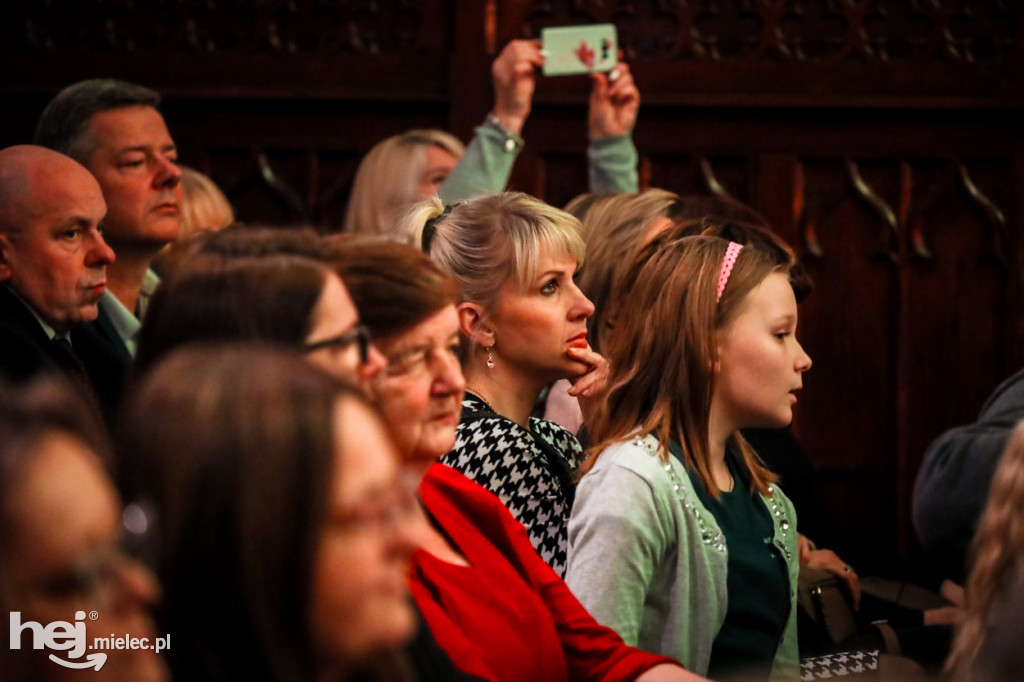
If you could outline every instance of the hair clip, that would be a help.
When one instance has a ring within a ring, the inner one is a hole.
[[[445,205],[444,210],[439,214],[427,220],[424,226],[421,238],[421,248],[424,253],[429,253],[430,246],[436,233],[437,224],[444,220],[451,212],[454,207],[459,205],[460,202],[455,204]]]

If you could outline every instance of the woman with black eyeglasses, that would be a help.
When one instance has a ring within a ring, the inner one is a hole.
[[[330,253],[327,244],[310,233],[286,234],[281,230],[262,229],[248,236],[241,227],[238,232],[220,232],[179,260],[156,294],[140,336],[136,369],[140,374],[170,350],[186,343],[201,341],[256,340],[301,350],[312,363],[334,374],[364,385],[383,367],[383,358],[373,345],[342,280],[323,263]]]

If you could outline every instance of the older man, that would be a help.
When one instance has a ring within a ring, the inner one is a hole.
[[[149,267],[163,246],[177,238],[182,197],[176,146],[158,109],[160,98],[156,92],[137,85],[110,79],[94,79],[72,84],[56,95],[42,112],[35,135],[35,143],[66,154],[86,167],[98,180],[108,207],[105,236],[117,254],[117,260],[109,269],[109,290],[101,300],[97,326],[124,357],[134,356],[136,335],[150,297],[159,280]]]
[[[46,371],[62,371],[78,383],[94,406],[110,415],[117,401],[126,365],[89,324],[98,316],[97,303],[106,290],[107,266],[114,262],[115,254],[105,242],[101,225],[107,210],[98,182],[83,166],[66,156],[41,147],[24,145],[0,149],[0,373],[15,381],[24,381]]]

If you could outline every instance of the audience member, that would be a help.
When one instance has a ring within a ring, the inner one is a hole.
[[[356,173],[346,212],[344,229],[346,233],[377,236],[393,234],[403,214],[420,199],[435,194],[466,152],[462,143],[451,134],[439,130],[417,129],[392,136],[376,144],[361,161]]]
[[[534,550],[524,530],[495,496],[436,459],[455,445],[460,399],[465,385],[459,364],[458,286],[424,255],[409,247],[378,242],[348,242],[338,264],[365,319],[389,358],[387,368],[374,379],[374,396],[392,427],[407,469],[422,478],[418,492],[426,515],[417,532],[419,551],[413,554],[412,593],[435,637],[459,668],[482,679],[510,681],[540,680],[695,679],[683,670],[624,646],[616,634],[597,625]]]
[[[157,682],[169,679],[161,653],[156,652],[158,634],[149,611],[159,592],[154,576],[119,546],[119,535],[142,529],[122,526],[122,510],[101,458],[108,456],[105,438],[86,406],[65,383],[43,380],[16,389],[0,381],[0,611],[6,621],[21,631],[6,632],[5,642],[19,642],[19,646],[0,646],[0,668],[5,679],[32,682],[90,679],[99,682]],[[63,647],[34,648],[43,636],[32,628],[50,628],[58,622],[70,623],[85,635],[72,646],[62,646],[77,639],[72,633],[66,641],[56,629],[55,640]],[[118,647],[111,641],[108,649],[94,650],[96,638],[146,639],[149,649]],[[50,659],[50,654],[73,664],[97,663],[88,672],[63,666]]]
[[[966,603],[964,618],[958,630],[947,666],[951,678],[958,681],[1007,682],[1018,680],[1024,665],[1024,657],[1020,646],[1024,638],[1024,621],[1021,617],[1024,605],[1024,423],[1019,422],[1012,432],[991,481],[985,506],[980,516],[977,533],[972,544],[972,562],[965,590]]]
[[[580,287],[595,304],[595,314],[588,320],[589,338],[592,348],[600,349],[601,337],[608,323],[603,314],[610,311],[610,297],[623,287],[622,276],[634,259],[639,249],[658,233],[673,223],[680,208],[680,197],[674,193],[660,189],[652,188],[638,194],[624,194],[596,200],[584,209],[579,197],[568,204],[566,210],[580,218],[586,246],[585,266],[580,272]]]
[[[612,294],[620,289],[622,273],[633,260],[639,248],[661,230],[670,225],[680,203],[679,197],[672,192],[652,188],[641,193],[605,194],[587,194],[578,196],[567,204],[566,211],[581,220],[581,235],[586,246],[585,267],[580,269],[579,287],[594,304],[595,311],[587,320],[589,344],[600,353],[601,337],[610,325],[606,313],[610,308]],[[587,439],[583,414],[578,401],[570,392],[572,385],[567,378],[555,382],[542,397],[544,418],[563,426],[583,441]]]
[[[66,156],[40,147],[25,145],[0,150],[0,373],[13,381],[23,381],[48,371],[60,371],[75,381],[95,410],[110,419],[118,401],[126,368],[125,364],[88,323],[97,317],[97,302],[106,290],[108,266],[114,262],[114,253],[105,242],[101,227],[106,208],[99,185],[86,169]]]
[[[520,135],[530,112],[538,69],[545,60],[536,41],[514,40],[508,43],[492,65],[496,104],[466,149],[455,137],[438,130],[414,130],[388,138],[371,149],[357,171],[345,219],[345,232],[393,236],[406,241],[410,236],[396,231],[404,213],[419,200],[437,194],[448,204],[505,189],[514,162],[524,143]],[[640,98],[627,64],[620,62],[613,75],[594,74],[588,117],[589,185],[594,192],[626,192],[638,189],[638,156],[630,136],[636,121]]]
[[[682,197],[663,190],[651,189],[637,195],[581,196],[569,203],[567,209],[578,214],[583,222],[583,232],[594,237],[587,240],[586,266],[581,270],[580,287],[595,304],[595,311],[588,322],[592,347],[600,351],[601,339],[614,331],[613,324],[620,293],[627,284],[624,278],[638,251],[654,240],[671,241],[687,235],[707,234],[754,247],[767,253],[780,265],[786,265],[797,302],[802,302],[810,294],[812,283],[790,247],[772,232],[766,219],[748,206],[727,197],[693,194]],[[801,564],[832,572],[847,584],[855,606],[860,597],[859,578],[853,568],[832,550],[842,547],[842,555],[862,557],[856,550],[856,544],[832,522],[818,500],[810,457],[788,427],[783,429],[743,429],[743,436],[773,472],[781,477],[779,483],[800,514],[802,527],[810,531],[799,536]],[[585,442],[589,439],[577,401],[567,393],[569,382],[561,381],[553,385],[545,400],[545,417],[567,428]],[[807,536],[830,548],[818,548]]]
[[[107,204],[105,235],[117,255],[108,272],[108,290],[100,302],[100,313],[96,324],[114,348],[127,358],[135,355],[135,337],[160,278],[149,268],[160,250],[178,237],[182,197],[176,148],[158,108],[160,97],[156,92],[140,86],[111,79],[94,79],[79,82],[65,88],[44,108],[37,126],[34,142],[65,154],[84,165],[98,180]]]
[[[154,298],[152,315],[141,328],[137,370],[143,373],[171,350],[186,343],[249,340],[275,344],[303,351],[313,364],[344,378],[364,384],[385,365],[383,358],[360,323],[358,312],[340,279],[325,262],[302,254],[327,256],[326,244],[308,233],[266,228],[249,235],[244,227],[221,230],[176,264]]]
[[[196,243],[195,248],[173,269],[154,300],[152,313],[144,326],[137,369],[145,370],[176,347],[199,341],[259,341],[305,351],[308,360],[346,379],[357,380],[369,390],[368,382],[383,368],[383,357],[369,339],[355,309],[336,274],[326,269],[323,259],[332,252],[331,245],[309,231],[266,228],[229,228]],[[465,680],[436,644],[427,628],[421,626],[405,652],[417,673],[427,680]],[[124,462],[127,479],[134,479],[133,462]]]
[[[573,280],[584,255],[578,221],[566,213],[521,193],[504,193],[469,200],[447,211],[436,198],[424,202],[409,218],[422,230],[424,246],[434,261],[454,276],[462,291],[458,309],[459,327],[467,342],[461,365],[468,385],[455,448],[441,459],[499,496],[517,520],[525,525],[538,552],[560,576],[565,572],[566,527],[574,490],[573,474],[583,457],[575,436],[554,423],[530,416],[540,391],[558,379],[570,378],[575,382],[570,394],[588,397],[599,390],[607,374],[607,362],[588,347],[586,322],[594,308]]]
[[[160,627],[174,634],[174,645],[166,652],[176,679],[183,680],[342,680],[368,662],[381,667],[412,633],[415,622],[404,581],[412,546],[407,538],[406,519],[416,507],[412,489],[403,483],[394,447],[378,416],[355,389],[290,353],[257,346],[194,346],[174,352],[149,372],[128,401],[119,443],[120,460],[137,462],[139,492],[156,504],[161,530],[159,573],[166,594]],[[390,666],[379,674],[382,681],[403,679]]]
[[[923,547],[929,554],[938,575],[962,584],[966,573],[967,551],[987,499],[994,473],[1014,427],[1024,416],[1024,369],[1003,382],[987,400],[975,424],[958,427],[945,432],[929,446],[915,483],[912,508],[914,524]]]
[[[179,241],[187,238],[197,232],[214,232],[235,223],[234,212],[227,198],[217,185],[206,175],[190,167],[181,166],[182,205],[179,236]]]
[[[694,671],[715,678],[751,680],[799,676],[795,591],[798,576],[796,518],[792,505],[740,435],[741,427],[788,425],[810,359],[796,340],[797,309],[786,266],[758,250],[714,237],[693,237],[653,246],[642,252],[626,281],[634,283],[620,298],[631,302],[617,311],[615,332],[604,346],[613,368],[606,402],[598,407],[591,431],[596,444],[584,467],[569,527],[568,585],[596,618],[642,649],[672,656]]]

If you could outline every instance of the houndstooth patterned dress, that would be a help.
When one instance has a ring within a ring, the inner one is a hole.
[[[467,391],[463,404],[462,420],[457,431],[457,440],[453,450],[441,458],[441,462],[454,468],[498,496],[516,519],[525,526],[532,544],[540,555],[561,578],[565,575],[567,548],[567,524],[574,494],[572,474],[583,460],[582,449],[573,434],[555,423],[531,417],[529,430],[493,412],[485,402]]]

